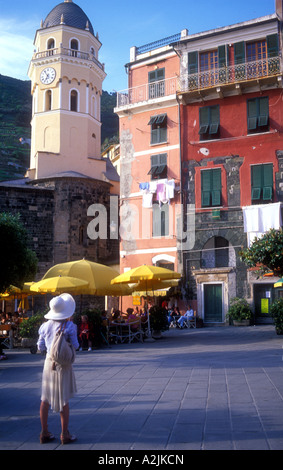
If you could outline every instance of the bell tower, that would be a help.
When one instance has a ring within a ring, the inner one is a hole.
[[[100,103],[102,91],[102,83],[105,78],[104,65],[99,62],[98,56],[101,45],[98,35],[94,33],[93,27],[89,19],[82,9],[71,0],[66,0],[53,8],[41,24],[41,28],[36,31],[34,43],[35,51],[30,63],[28,74],[31,80],[32,106],[32,121],[30,167],[27,174],[31,179],[36,179],[66,172],[77,172],[100,180],[105,169],[105,163],[100,159],[101,137]]]

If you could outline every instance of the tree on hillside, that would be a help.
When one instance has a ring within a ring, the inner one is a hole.
[[[0,292],[4,292],[11,285],[21,287],[25,281],[29,281],[33,280],[36,273],[37,265],[37,258],[34,252],[28,248],[28,235],[26,229],[21,223],[19,215],[13,215],[9,213],[0,213],[0,235],[1,257],[0,284]]]
[[[272,229],[259,238],[256,238],[250,247],[240,253],[241,259],[250,267],[258,267],[259,274],[264,274],[271,271],[277,276],[282,277],[283,275],[283,229],[278,230]]]

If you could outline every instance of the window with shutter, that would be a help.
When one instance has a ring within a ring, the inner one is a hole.
[[[278,34],[275,34],[267,36],[266,41],[267,39],[267,46],[268,56],[269,58],[273,57],[277,57],[279,54],[279,45]]]
[[[165,68],[161,68],[163,69],[157,69],[148,73],[149,91],[149,99],[152,99],[160,97],[165,95]]]
[[[162,114],[160,115],[156,115],[151,117],[149,123],[147,124],[151,125],[151,144],[162,143],[163,143],[167,141],[167,114]]]
[[[269,132],[269,97],[262,97],[260,98],[256,98],[247,100],[247,121],[248,133]]]
[[[259,165],[253,165],[251,168],[251,197],[252,203],[257,204],[269,202],[272,202],[273,196],[273,164],[261,164]]]
[[[235,73],[235,78],[236,80],[240,80],[245,79],[246,72],[245,69],[245,43],[243,40],[242,42],[236,43],[234,45],[234,53]]]
[[[151,179],[160,179],[167,178],[167,154],[158,154],[156,155],[152,155],[151,158],[151,167],[147,175],[151,175]]]
[[[221,205],[221,168],[216,169],[202,170],[201,173],[201,193],[202,207],[215,207]]]
[[[206,140],[208,139],[219,138],[220,118],[219,105],[215,106],[211,106],[200,108],[199,113],[200,126],[199,130],[200,140]]]
[[[161,207],[158,202],[154,202],[153,204],[152,213],[152,233],[153,237],[157,237],[168,236],[169,234],[169,208],[168,204],[161,204]]]

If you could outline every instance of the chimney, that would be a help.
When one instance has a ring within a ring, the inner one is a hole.
[[[275,3],[276,13],[281,21],[283,20],[283,0],[275,0]]]

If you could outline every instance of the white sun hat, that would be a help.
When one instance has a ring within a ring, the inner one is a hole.
[[[44,317],[49,320],[57,320],[59,321],[64,320],[72,316],[75,310],[76,304],[74,299],[69,293],[65,293],[53,298],[52,298],[49,304],[50,310]]]

